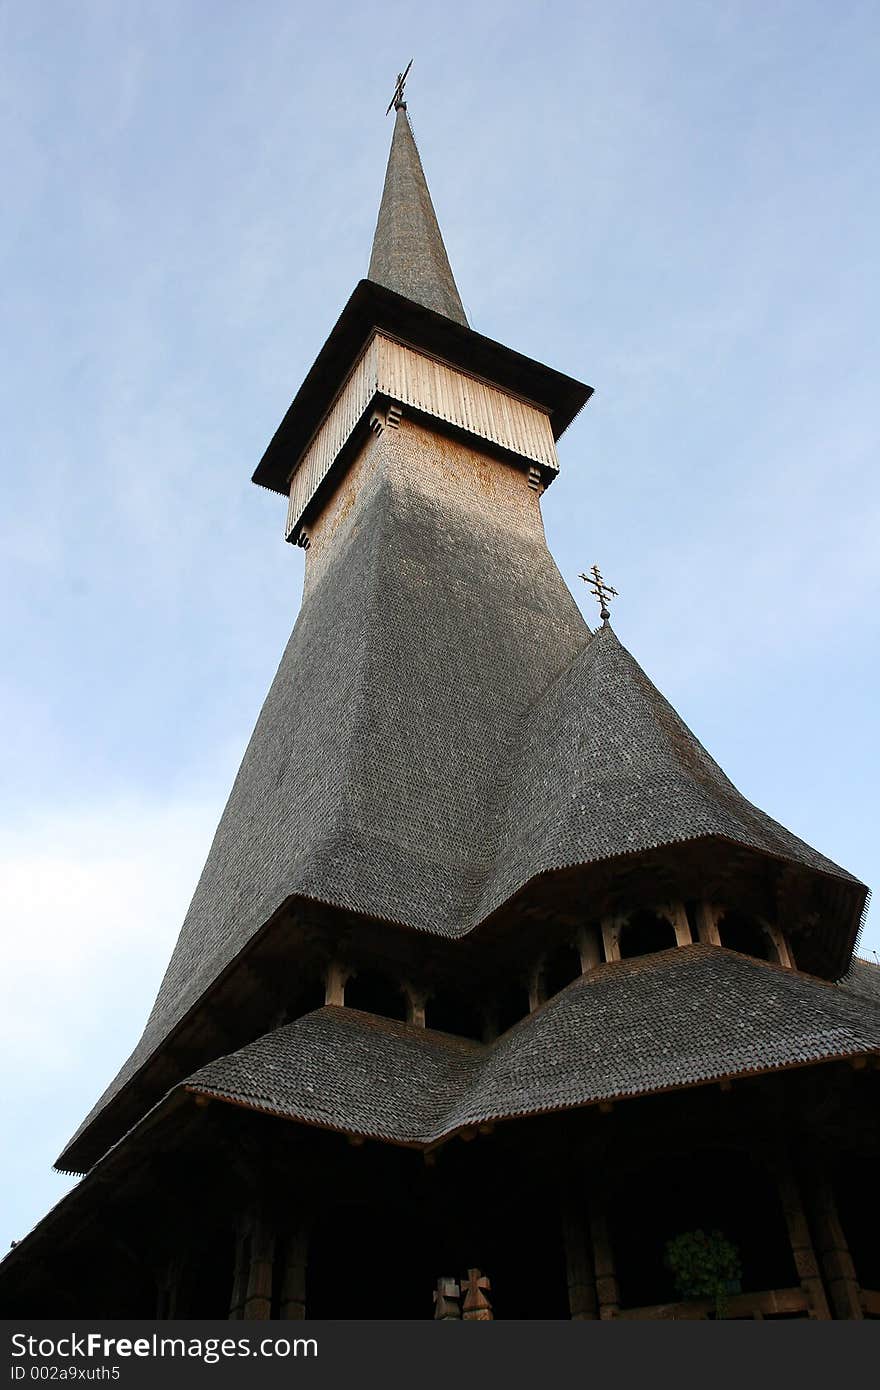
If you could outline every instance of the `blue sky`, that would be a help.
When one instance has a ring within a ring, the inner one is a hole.
[[[6,658],[0,677],[0,887],[7,968],[0,983],[4,1111],[12,1136],[0,1175],[0,1248],[26,1231],[68,1184],[49,1165],[139,1035],[247,739],[298,609],[303,555],[283,542],[284,503],[249,484],[253,468],[368,258],[392,125],[383,115],[397,71],[413,54],[409,108],[460,290],[474,327],[593,384],[597,394],[560,444],[561,475],[544,500],[548,539],[568,582],[596,559],[620,592],[614,626],[644,667],[746,795],[871,885],[880,882],[876,824],[880,483],[878,479],[878,191],[880,11],[872,1],[656,0],[651,3],[306,4],[100,0],[0,3],[2,469],[0,609]],[[865,932],[863,952],[880,947],[876,916]]]

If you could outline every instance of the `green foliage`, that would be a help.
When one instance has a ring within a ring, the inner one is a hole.
[[[665,1264],[673,1275],[677,1291],[682,1298],[714,1298],[716,1317],[723,1318],[726,1314],[729,1286],[741,1278],[741,1266],[738,1250],[720,1231],[705,1232],[699,1229],[681,1234],[668,1241],[665,1250]]]

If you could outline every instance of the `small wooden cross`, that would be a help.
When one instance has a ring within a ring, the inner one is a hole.
[[[490,1280],[477,1269],[468,1269],[467,1278],[463,1283],[464,1294],[463,1313],[463,1320],[493,1320],[493,1314],[490,1302],[487,1295],[491,1287]]]
[[[397,75],[396,86],[391,100],[386,110],[386,116],[393,110],[405,105],[404,98],[404,93],[405,83],[410,69],[412,65],[413,59],[411,58],[405,70]]]
[[[618,596],[618,591],[605,582],[597,565],[595,564],[591,567],[590,574],[581,573],[578,577],[590,586],[590,591],[600,604],[600,616],[606,625],[611,616],[607,605],[613,597]]]
[[[459,1303],[460,1293],[460,1287],[457,1281],[449,1278],[441,1278],[437,1281],[434,1293],[434,1320],[461,1320],[461,1311]]]

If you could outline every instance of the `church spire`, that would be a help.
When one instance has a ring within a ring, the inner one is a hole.
[[[409,121],[400,80],[392,104],[395,110],[395,125],[367,278],[467,327],[467,319],[454,279]]]

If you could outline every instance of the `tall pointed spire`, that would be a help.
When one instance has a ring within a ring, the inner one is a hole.
[[[368,279],[467,326],[467,319],[455,282],[407,114],[405,101],[397,100],[395,104],[395,125],[368,273]]]

